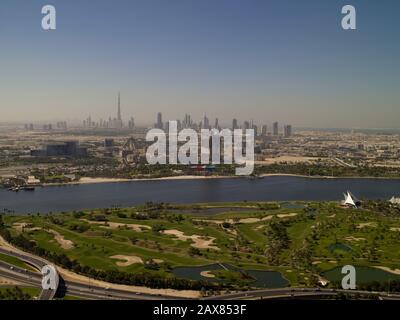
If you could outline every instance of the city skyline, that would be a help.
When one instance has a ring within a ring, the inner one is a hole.
[[[218,119],[256,119],[261,123],[279,119],[296,127],[335,128],[398,128],[400,71],[396,56],[400,56],[400,47],[397,40],[399,29],[396,13],[400,5],[394,1],[387,1],[385,7],[378,1],[352,1],[358,12],[358,27],[356,31],[344,31],[340,27],[342,1],[332,1],[326,5],[314,0],[304,1],[300,7],[289,1],[252,1],[244,6],[240,1],[200,2],[173,1],[168,3],[157,1],[150,5],[143,1],[98,1],[96,8],[84,3],[77,9],[73,3],[58,0],[52,1],[57,10],[57,30],[45,33],[40,27],[40,10],[42,3],[36,0],[28,2],[16,1],[2,1],[0,38],[3,42],[2,59],[7,62],[2,69],[0,108],[2,112],[1,122],[52,121],[78,122],[89,114],[106,120],[115,103],[115,92],[122,91],[124,115],[133,115],[138,124],[152,124],[156,113],[161,112],[173,120],[188,112],[199,120],[207,113]]]

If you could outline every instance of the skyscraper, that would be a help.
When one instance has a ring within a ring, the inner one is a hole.
[[[263,125],[262,128],[261,132],[262,136],[267,136],[267,129],[268,129],[267,125]]]
[[[274,122],[273,125],[273,134],[274,136],[278,136],[279,134],[279,126],[278,122]]]
[[[233,119],[232,124],[232,128],[233,130],[238,129],[238,120],[237,119]]]
[[[155,128],[162,129],[163,129],[162,114],[161,112],[158,112],[157,117],[157,121],[155,125]]]
[[[203,121],[203,127],[204,129],[208,129],[210,128],[209,121],[208,117],[207,117],[205,113]]]
[[[290,125],[285,125],[284,128],[284,136],[286,137],[290,137],[292,134],[292,126]]]
[[[215,129],[219,129],[219,119],[217,118],[215,119],[215,123],[214,127]]]
[[[118,110],[117,117],[118,121],[122,121],[121,113],[120,98],[120,93],[118,93]]]

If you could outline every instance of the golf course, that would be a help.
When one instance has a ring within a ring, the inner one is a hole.
[[[176,288],[230,288],[239,289],[285,287],[313,287],[326,280],[329,286],[335,286],[341,280],[341,267],[350,264],[360,270],[357,283],[364,283],[400,280],[400,210],[385,202],[375,201],[366,201],[361,208],[346,208],[335,202],[265,202],[209,203],[186,205],[151,203],[129,208],[111,208],[42,215],[2,215],[2,236],[17,246],[43,256],[67,269],[96,278],[124,284],[139,284],[157,287],[170,286]],[[175,279],[185,279],[180,283],[174,283]],[[126,275],[135,275],[134,281]],[[143,274],[149,281],[139,278]]]

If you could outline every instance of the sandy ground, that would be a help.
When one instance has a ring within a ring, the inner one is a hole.
[[[215,238],[211,237],[206,237],[197,235],[187,236],[181,231],[177,230],[166,230],[162,232],[167,235],[172,235],[182,241],[192,240],[194,243],[190,246],[200,249],[208,249],[221,250],[217,247],[212,245],[215,240]]]
[[[41,230],[43,228],[36,227],[32,228],[28,228],[26,227],[30,224],[26,223],[14,223],[13,226],[13,228],[20,232],[23,232],[24,230],[28,232],[33,231]]]
[[[233,225],[238,224],[252,224],[260,222],[265,221],[272,219],[273,216],[271,215],[272,216],[267,216],[263,218],[245,218],[237,220],[232,219],[220,220],[211,220],[195,219],[193,220],[198,221],[212,223],[218,224],[229,223]]]
[[[396,232],[400,231],[400,228],[398,227],[394,227],[390,228],[390,231],[395,231]]]
[[[265,221],[271,220],[274,216],[275,215],[269,215],[262,218],[245,218],[237,220],[232,219],[222,220],[212,220],[194,219],[194,221],[198,221],[212,223],[218,224],[229,223],[234,225],[235,224],[253,224]],[[293,217],[299,215],[296,213],[291,213],[287,214],[278,214],[277,216],[278,218],[282,218]],[[261,229],[265,226],[260,226],[257,228]]]
[[[88,283],[105,288],[110,288],[118,290],[123,290],[131,292],[156,295],[158,294],[172,296],[179,298],[191,298],[195,299],[201,296],[199,291],[189,290],[160,289],[155,289],[144,287],[113,284],[102,281],[92,279],[85,276],[79,275],[72,272],[59,267],[57,267],[58,272],[60,273],[65,280],[75,281],[78,282],[88,284]]]
[[[393,274],[400,275],[400,269],[391,269],[387,267],[381,266],[374,266],[374,267],[382,270]]]
[[[294,217],[298,215],[297,213],[291,213],[287,214],[278,214],[277,217],[279,218],[283,218]]]
[[[18,286],[22,285],[21,283],[16,281],[12,280],[2,277],[0,277],[0,286]]]
[[[203,271],[199,274],[202,276],[208,278],[215,278],[215,275],[210,272],[212,271]]]
[[[160,259],[152,259],[153,261],[154,262],[158,264],[164,263],[164,260]]]
[[[325,158],[312,157],[294,156],[278,156],[280,157],[270,158],[266,158],[262,161],[255,161],[256,166],[257,165],[267,165],[285,162],[288,163],[314,163],[320,159],[323,161],[327,159]]]
[[[54,235],[54,239],[58,242],[63,249],[68,250],[72,249],[74,247],[74,243],[70,240],[65,239],[63,235],[54,230],[44,230]]]
[[[170,180],[183,180],[206,179],[211,179],[232,178],[236,178],[236,176],[191,176],[175,176],[156,178],[131,179],[119,178],[98,178],[82,177],[79,181],[75,181],[66,183],[51,183],[43,184],[43,186],[52,186],[69,184],[70,185],[88,184],[109,183],[127,182],[140,181],[147,181]]]
[[[142,264],[144,263],[142,259],[141,258],[136,256],[119,255],[115,255],[110,257],[112,259],[123,260],[126,262],[120,262],[122,261],[116,262],[117,265],[121,267],[125,267],[129,266],[133,264]]]
[[[131,229],[137,232],[142,232],[144,228],[145,229],[151,230],[151,227],[146,225],[134,224],[127,224],[111,222],[102,222],[92,221],[85,219],[81,219],[79,220],[84,221],[90,224],[93,224],[98,225],[104,228],[110,229],[127,228]]]
[[[29,224],[25,223],[14,223],[13,227],[17,230],[21,232],[24,230],[28,232],[33,231],[37,231],[42,230],[46,232],[50,233],[54,235],[54,238],[57,242],[63,249],[68,250],[72,249],[74,246],[73,242],[64,238],[65,237],[56,231],[51,229],[45,230],[45,229],[38,227],[31,228],[27,228],[25,227]]]
[[[70,271],[57,266],[57,270],[64,279],[86,284],[91,283],[105,288],[109,287],[110,288],[124,290],[131,292],[136,292],[146,294],[151,294],[156,295],[158,294],[167,295],[179,298],[192,298],[194,299],[202,297],[200,291],[188,290],[162,289],[154,289],[146,287],[135,286],[121,285],[109,283],[102,281],[92,279],[88,277],[76,274]],[[0,236],[0,246],[10,251],[22,253],[28,256],[31,256],[44,261],[45,263],[49,263],[47,261],[38,257],[25,252],[19,249],[14,247],[7,242]]]
[[[365,241],[366,239],[361,237],[359,238],[351,236],[347,237],[346,236],[345,240],[350,241],[357,241],[355,242],[361,241]]]
[[[357,227],[357,229],[362,229],[366,227],[376,227],[376,223],[374,222],[369,222],[367,223],[360,223]]]

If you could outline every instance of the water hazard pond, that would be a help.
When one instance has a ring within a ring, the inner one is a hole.
[[[246,270],[240,269],[228,264],[213,264],[209,265],[196,267],[178,267],[173,270],[173,273],[176,277],[193,280],[200,280],[214,282],[221,282],[225,283],[234,282],[234,280],[242,281],[248,283],[249,286],[263,288],[280,288],[287,287],[289,284],[288,280],[283,277],[281,273],[274,271],[250,270]]]
[[[400,280],[400,275],[399,275],[376,268],[370,267],[366,267],[356,266],[356,283],[361,284],[370,283],[375,281],[382,283],[395,280]],[[342,267],[337,267],[333,269],[322,273],[325,278],[332,282],[341,282],[344,275],[341,273]]]

